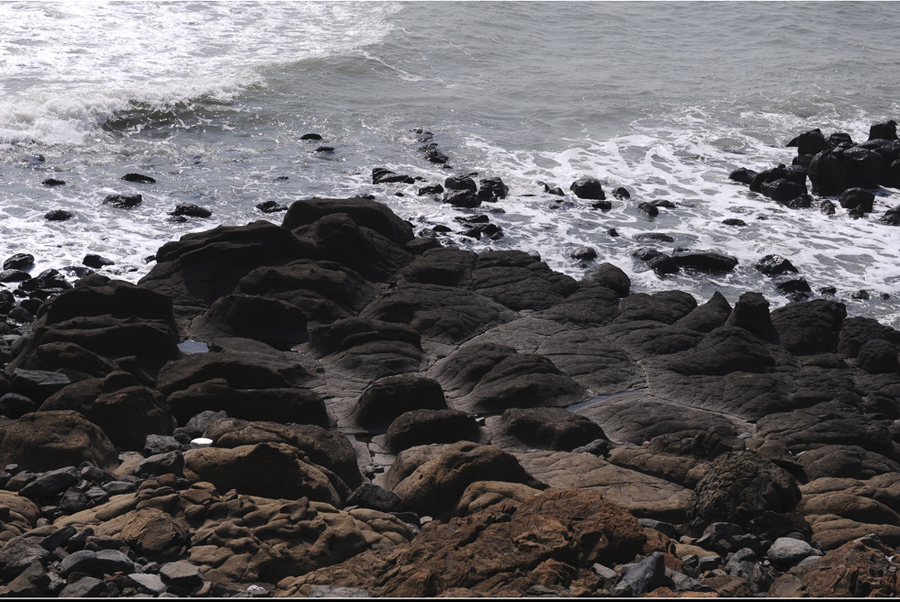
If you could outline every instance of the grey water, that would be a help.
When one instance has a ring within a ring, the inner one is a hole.
[[[703,303],[718,289],[732,302],[745,290],[761,291],[774,306],[788,302],[752,264],[772,252],[789,258],[815,289],[834,287],[852,315],[867,315],[900,327],[900,247],[896,229],[876,221],[882,212],[900,203],[897,190],[881,189],[873,215],[855,221],[842,210],[830,218],[813,210],[789,210],[727,179],[738,166],[758,170],[790,162],[795,153],[784,145],[796,135],[816,127],[866,140],[869,125],[900,117],[900,67],[892,41],[900,24],[900,4],[885,2],[363,2],[262,2],[0,2],[0,260],[20,251],[36,255],[35,272],[80,264],[85,254],[96,253],[116,262],[104,271],[135,282],[152,268],[151,256],[161,244],[192,231],[282,217],[255,209],[259,202],[371,194],[427,234],[437,225],[450,226],[442,241],[475,251],[516,248],[539,254],[552,267],[579,279],[592,264],[608,261],[627,271],[636,291],[687,290]],[[485,210],[505,235],[498,241],[462,237],[457,219],[469,215],[417,190],[451,175],[476,172],[479,177],[502,177],[511,196]],[[657,244],[662,251],[680,247],[718,250],[738,257],[738,269],[722,277],[683,273],[662,280],[632,256],[645,232],[669,233],[675,242]],[[580,176],[600,177],[608,191],[625,186],[633,198],[604,213],[573,196],[549,196],[538,181],[565,189]],[[427,162],[412,130],[426,129],[450,159],[448,168]],[[375,166],[422,178],[415,185],[371,184]],[[168,213],[185,201],[210,208],[213,218],[175,221]],[[105,195],[140,193],[144,203],[129,211],[101,205]],[[670,200],[677,206],[650,220],[636,209],[641,200]],[[598,252],[595,262],[572,260],[571,251],[587,245]],[[47,222],[42,216],[54,208],[75,213],[69,222]],[[119,178],[130,171],[153,176],[155,184],[126,183]],[[723,226],[726,218],[741,218],[746,227]],[[323,135],[323,141],[300,140],[311,131]],[[851,297],[860,289],[872,293],[867,301]],[[43,186],[49,177],[65,181],[65,186]]]

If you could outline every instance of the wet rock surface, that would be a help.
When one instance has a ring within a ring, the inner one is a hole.
[[[160,248],[156,266],[137,286],[91,274],[34,309],[27,334],[6,347],[0,385],[0,596],[383,596],[898,595],[900,528],[900,362],[900,333],[871,319],[848,317],[845,306],[833,300],[798,301],[772,311],[762,294],[748,292],[732,305],[719,293],[701,303],[679,290],[636,294],[621,271],[606,263],[589,271],[581,282],[552,271],[539,258],[513,250],[475,253],[415,239],[410,225],[370,198],[301,200],[288,208],[281,226],[265,222],[193,233]],[[482,203],[500,203],[507,190],[501,180],[452,177],[443,186]],[[738,266],[719,253],[680,250],[666,257],[676,269],[725,273]],[[768,174],[735,174],[780,198],[795,188],[798,169],[779,168]],[[856,150],[841,164],[858,185],[874,160]],[[777,279],[793,272],[789,261],[771,255],[755,267]],[[812,132],[795,141],[808,154],[828,153],[824,136]],[[603,200],[600,182],[587,180],[573,188],[581,199]],[[379,182],[404,182],[407,176],[376,169]]]

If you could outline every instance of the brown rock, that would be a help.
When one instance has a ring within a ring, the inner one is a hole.
[[[261,443],[233,448],[203,448],[190,450],[184,454],[185,465],[184,472],[186,478],[191,482],[205,481],[214,484],[221,494],[233,489],[240,493],[278,499],[295,499],[304,496],[336,505],[342,504],[340,496],[331,484],[327,476],[314,466],[298,459],[292,447],[281,443]]]
[[[175,421],[161,394],[138,384],[132,375],[121,372],[113,372],[104,378],[89,379],[70,385],[48,398],[41,406],[40,411],[59,410],[75,410],[101,428],[113,444],[124,450],[141,450],[149,434],[170,435],[175,427]],[[116,381],[123,381],[124,386],[119,386]]]
[[[714,521],[734,522],[744,526],[752,519],[766,511],[787,512],[793,509],[801,499],[800,491],[794,478],[783,469],[751,452],[731,452],[716,459],[707,470],[704,477],[694,490],[688,510],[691,521],[702,525]]]
[[[494,507],[466,517],[453,518],[448,524],[430,522],[413,541],[387,550],[365,552],[337,566],[319,570],[299,578],[289,578],[279,582],[278,596],[308,595],[314,585],[331,585],[363,589],[375,596],[420,596],[459,595],[502,596],[519,595],[533,587],[562,594],[569,585],[591,595],[599,590],[600,580],[587,568],[595,562],[613,563],[631,560],[644,544],[645,534],[637,521],[620,507],[603,499],[599,493],[588,490],[550,490],[526,500],[504,521]]]
[[[778,578],[770,589],[769,596],[814,597],[895,597],[900,595],[900,559],[895,560],[897,551],[870,537],[865,537],[845,544],[821,557],[816,562],[792,569],[789,573]]]
[[[438,456],[422,465],[397,485],[392,491],[401,498],[401,509],[414,511],[420,515],[438,516],[451,510],[469,485],[475,481],[496,480],[521,483],[537,488],[543,486],[527,473],[513,456],[495,447],[468,442],[459,442],[450,445]]]
[[[190,535],[186,526],[181,524],[169,514],[156,508],[143,508],[133,511],[121,531],[120,536],[132,549],[141,554],[153,557],[161,556],[169,558],[180,556],[190,544]]]
[[[495,504],[505,503],[505,507],[517,507],[524,501],[541,493],[541,491],[525,484],[500,481],[477,481],[470,484],[466,489],[453,510],[453,516],[465,516],[477,513]]]
[[[0,466],[15,462],[23,468],[38,471],[45,471],[79,464],[86,461],[100,468],[107,469],[117,465],[117,452],[101,429],[78,413],[70,410],[28,413],[13,423],[0,427]]]

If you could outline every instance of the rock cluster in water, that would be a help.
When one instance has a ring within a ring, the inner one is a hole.
[[[773,311],[760,293],[746,293],[733,306],[719,293],[702,305],[684,292],[632,293],[627,275],[605,263],[579,281],[551,270],[537,257],[518,251],[469,252],[414,235],[410,225],[370,198],[300,200],[289,207],[281,226],[265,221],[195,233],[159,248],[154,269],[136,286],[92,273],[33,308],[35,323],[3,337],[6,368],[0,375],[0,576],[2,595],[77,596],[153,595],[277,596],[590,596],[689,595],[754,596],[897,595],[900,535],[900,333],[871,319],[848,317],[842,303],[823,299],[792,303]],[[676,255],[675,260],[728,269],[727,257]],[[758,268],[786,274],[790,265],[773,257]],[[16,257],[8,269],[26,267],[29,257]]]

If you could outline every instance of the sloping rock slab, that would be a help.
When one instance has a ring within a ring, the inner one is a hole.
[[[239,292],[284,301],[300,308],[311,322],[330,323],[336,320],[355,316],[375,297],[378,286],[361,277],[358,273],[335,262],[301,259],[278,266],[261,267],[250,272],[239,281]]]
[[[726,437],[733,437],[752,430],[750,425],[738,419],[716,412],[691,407],[643,392],[634,392],[611,396],[580,408],[577,412],[597,422],[611,440],[618,442],[629,442],[639,445],[659,435],[676,435],[680,438],[692,438],[705,434],[711,427]]]
[[[574,487],[594,489],[602,492],[604,497],[623,506],[636,516],[651,518],[667,522],[680,523],[685,521],[686,509],[691,493],[689,489],[663,479],[611,464],[601,458],[587,454],[546,451],[534,452],[513,452],[523,467],[537,479],[553,488],[565,488]]]
[[[466,346],[435,365],[428,374],[440,382],[455,408],[470,412],[486,412],[499,413],[511,407],[565,406],[584,400],[587,392],[575,381],[560,371],[550,360],[538,355],[518,353],[513,348],[494,344],[473,344]]]
[[[497,325],[519,318],[517,313],[482,295],[469,291],[434,285],[412,283],[398,286],[385,294],[368,306],[360,316],[388,322],[408,324],[426,339],[448,344],[459,344]]]

